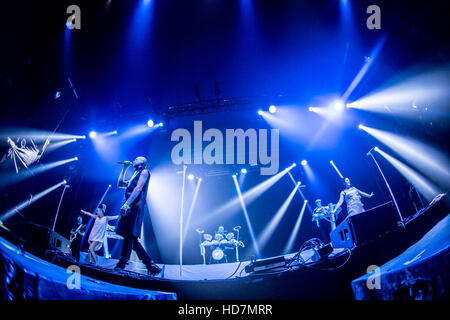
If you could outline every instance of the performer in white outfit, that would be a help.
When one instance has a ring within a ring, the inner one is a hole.
[[[344,199],[347,204],[347,208],[348,216],[356,215],[364,211],[363,203],[361,201],[361,196],[368,198],[372,198],[374,194],[373,192],[369,194],[362,191],[353,186],[352,185],[349,178],[345,178],[344,181],[345,189],[340,193],[340,197],[338,203],[332,212],[334,215],[343,203]]]
[[[97,264],[97,260],[94,252],[100,250],[102,246],[105,239],[106,233],[106,229],[109,221],[113,220],[118,218],[118,216],[105,216],[106,206],[104,203],[97,208],[97,214],[95,215],[86,211],[81,210],[81,212],[94,218],[95,220],[94,224],[90,233],[88,241],[89,241],[89,257],[91,264],[94,259],[94,263]]]

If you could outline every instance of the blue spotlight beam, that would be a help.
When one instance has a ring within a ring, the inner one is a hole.
[[[381,142],[406,160],[416,168],[433,180],[440,183],[445,189],[450,188],[450,163],[448,160],[448,156],[439,151],[435,148],[425,143],[415,140],[415,139],[390,132],[361,125],[358,127],[363,130]]]
[[[87,138],[83,135],[76,135],[54,132],[32,129],[28,129],[6,128],[2,128],[0,131],[0,138],[5,139],[9,137],[13,140],[19,138],[32,138],[35,142],[44,141],[48,139],[52,141],[60,140],[77,139],[83,139]]]
[[[21,171],[18,174],[14,173],[5,174],[0,181],[0,187],[2,187],[19,182],[28,178],[32,176],[35,176],[39,174],[60,166],[78,159],[75,157],[70,159],[62,160],[50,163],[44,164],[30,168],[26,168]]]
[[[287,243],[286,244],[283,251],[284,254],[289,254],[292,249],[299,230],[300,228],[301,223],[308,201],[306,200],[305,199],[299,215],[296,222],[292,232],[291,233]]]
[[[330,162],[330,163],[338,174],[341,179],[345,178],[343,176],[337,167],[334,163],[332,159]]]
[[[73,142],[76,142],[77,139],[75,138],[71,138],[73,139],[64,140],[54,143],[50,143],[47,148],[46,150],[47,154],[57,149]]]
[[[250,189],[244,192],[243,197],[246,203],[250,203],[260,196],[269,189],[294,167],[297,165],[292,163],[292,165]],[[220,215],[228,213],[233,212],[239,208],[240,198],[236,197],[216,209],[201,222],[204,223]]]
[[[22,202],[13,208],[3,213],[0,217],[0,221],[5,221],[11,217],[11,216],[29,206],[41,198],[62,186],[63,185],[67,183],[64,179],[63,181],[37,194],[38,195],[31,196],[31,198]]]
[[[301,196],[303,200],[307,200],[300,188],[303,186],[300,186],[297,190],[297,191]],[[293,176],[289,171],[288,174],[290,178],[294,185],[298,184],[297,183],[294,178]],[[310,203],[307,203],[307,207],[310,213],[313,214],[313,211],[310,205],[308,204]]]
[[[422,193],[427,200],[433,199],[439,192],[432,183],[430,183],[427,179],[417,172],[397,159],[376,147],[375,150],[381,155],[392,165],[413,185]]]
[[[383,36],[378,42],[368,58],[361,69],[355,77],[352,82],[347,89],[343,96],[343,100],[346,101],[354,90],[358,85],[361,81],[366,73],[367,73],[373,62],[377,57],[383,46],[386,39]]]
[[[202,179],[199,178],[197,181],[196,187],[194,193],[190,208],[188,214],[186,223],[184,228],[183,239],[184,242],[190,223],[193,212],[197,199],[201,182],[202,182]]]
[[[235,175],[233,175],[233,179],[239,199],[245,218],[248,229],[249,230],[252,242],[256,255],[257,258],[260,258],[260,251],[254,233],[249,217],[243,197],[238,183]]]
[[[300,185],[299,181],[284,202],[280,207],[267,225],[258,237],[257,241],[260,249],[264,248],[268,241],[270,239],[280,222],[287,210]]]

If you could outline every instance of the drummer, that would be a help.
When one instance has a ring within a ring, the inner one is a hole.
[[[216,234],[221,234],[223,237],[224,239],[226,236],[226,232],[223,226],[219,226],[217,232],[216,230]]]

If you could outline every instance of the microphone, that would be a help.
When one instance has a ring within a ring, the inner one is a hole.
[[[376,147],[372,147],[367,153],[366,156],[369,156],[374,149]]]
[[[120,161],[118,162],[117,163],[117,164],[126,165],[130,165],[133,163],[130,161]]]

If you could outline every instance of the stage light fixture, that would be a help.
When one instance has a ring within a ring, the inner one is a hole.
[[[113,134],[117,134],[118,132],[116,129],[114,132],[113,130]]]
[[[333,110],[337,112],[341,112],[343,110],[344,106],[343,102],[339,100],[338,100],[333,103]]]
[[[75,158],[73,159],[77,161],[78,159],[78,157],[73,157]]]
[[[148,119],[147,126],[151,128],[152,127],[154,126],[154,121],[150,119],[149,121]]]
[[[275,113],[277,109],[275,105],[271,105],[269,108],[269,112],[273,114]]]
[[[242,174],[246,174],[247,173],[247,169],[246,168],[242,168],[241,171]]]
[[[261,110],[259,110],[257,111],[258,115],[263,115],[263,111]]]
[[[187,178],[189,179],[187,180],[192,180],[196,177],[192,174],[189,174]]]
[[[364,126],[361,124],[359,124],[358,127],[358,129],[363,129]]]
[[[313,106],[312,108],[311,106],[307,109],[311,112],[313,112],[314,108],[313,110]]]
[[[308,164],[307,161],[308,160],[302,160],[301,163],[304,167],[305,166]]]

